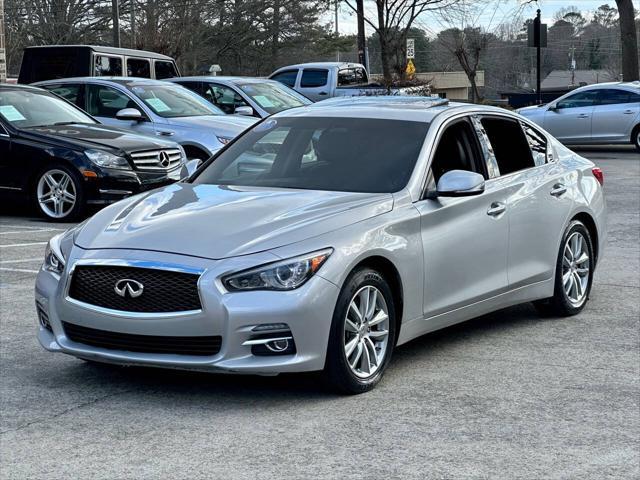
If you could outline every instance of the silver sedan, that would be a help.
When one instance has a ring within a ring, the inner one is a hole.
[[[548,104],[520,109],[519,113],[543,127],[563,143],[568,145],[583,144],[633,144],[640,152],[640,82],[623,82],[597,84],[578,88]]]
[[[384,100],[380,105],[309,107],[279,113],[260,122],[179,183],[132,197],[102,210],[86,222],[52,239],[36,283],[36,303],[40,324],[37,337],[44,348],[92,361],[210,371],[271,375],[283,372],[323,371],[330,384],[343,392],[358,393],[371,389],[382,377],[395,347],[421,335],[514,304],[531,301],[546,315],[575,315],[585,307],[605,240],[605,209],[602,172],[589,161],[570,151],[539,127],[520,116],[496,108],[450,104],[398,104]]]

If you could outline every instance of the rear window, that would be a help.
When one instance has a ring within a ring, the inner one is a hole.
[[[143,59],[127,58],[127,75],[133,77],[151,78],[150,64],[149,60]]]
[[[161,79],[177,77],[178,75],[177,71],[173,62],[165,61],[159,61],[157,60],[154,62],[155,76],[156,79]]]
[[[308,88],[321,87],[327,85],[328,74],[328,70],[324,69],[304,69],[302,75],[301,79],[300,86],[304,88]]]
[[[338,86],[345,86],[366,85],[368,84],[368,80],[366,72],[362,67],[356,67],[352,68],[343,68],[338,71]]]

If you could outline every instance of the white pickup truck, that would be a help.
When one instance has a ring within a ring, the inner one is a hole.
[[[299,92],[314,102],[333,97],[379,95],[411,95],[420,89],[415,87],[405,88],[391,88],[390,91],[382,85],[369,82],[369,76],[364,66],[357,63],[333,62],[318,62],[293,65],[282,67],[275,71],[269,78],[280,82]]]

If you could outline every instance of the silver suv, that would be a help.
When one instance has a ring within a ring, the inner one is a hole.
[[[626,144],[630,142],[640,151],[640,81],[622,83],[604,83],[578,88],[547,104],[520,109],[518,112],[541,126],[565,144]]]

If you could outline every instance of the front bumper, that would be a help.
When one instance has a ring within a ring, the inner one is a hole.
[[[85,187],[87,203],[94,205],[105,205],[113,203],[131,195],[168,185],[180,180],[181,165],[169,171],[148,172],[133,170],[124,170],[92,168],[91,171],[97,174],[97,177],[89,177],[85,176]]]
[[[43,270],[37,276],[35,292],[37,306],[48,316],[50,329],[38,325],[38,339],[46,350],[68,354],[76,357],[124,365],[141,365],[204,371],[271,375],[284,372],[320,371],[324,366],[328,337],[334,309],[339,292],[335,285],[316,275],[300,288],[289,292],[258,291],[226,293],[219,280],[220,276],[233,270],[245,268],[274,260],[274,255],[267,253],[216,261],[163,253],[119,250],[93,251],[74,248],[61,277]],[[135,264],[180,266],[203,270],[198,285],[202,306],[201,311],[167,315],[137,314],[124,312],[110,312],[77,304],[67,299],[66,294],[72,268],[77,262]],[[128,334],[162,336],[222,336],[221,350],[213,356],[199,356],[134,352],[96,347],[74,342],[67,337],[62,322],[70,323],[84,327]],[[257,325],[285,323],[289,326],[297,351],[292,354],[267,356],[253,355],[251,346],[244,343],[255,337],[253,330]]]

